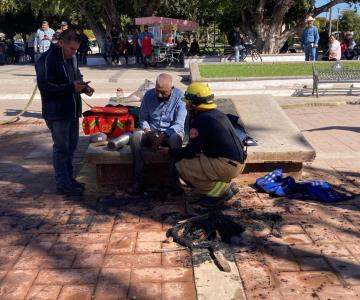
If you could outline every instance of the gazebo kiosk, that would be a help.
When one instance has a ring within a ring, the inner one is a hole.
[[[175,43],[175,37],[177,31],[193,31],[198,29],[199,25],[197,22],[193,21],[177,19],[161,17],[152,16],[150,17],[135,18],[135,25],[143,26],[148,24],[149,28],[149,31],[153,33],[154,39],[158,42],[168,46]]]

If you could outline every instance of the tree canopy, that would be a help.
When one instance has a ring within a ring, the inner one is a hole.
[[[340,18],[339,26],[339,30],[343,32],[348,32],[346,31],[354,32],[354,37],[357,41],[358,40],[360,39],[360,17],[355,11],[351,10],[345,10],[342,14]]]
[[[346,3],[350,5],[359,2],[359,0],[330,0],[320,7],[315,7],[315,0],[206,0],[95,0],[91,1],[83,0],[72,1],[68,0],[0,0],[0,30],[5,31],[6,24],[15,24],[7,21],[12,16],[17,16],[25,12],[29,15],[33,14],[33,19],[26,19],[29,23],[39,22],[39,15],[47,19],[57,21],[63,19],[70,20],[72,24],[86,26],[92,30],[101,44],[106,34],[108,34],[112,25],[121,28],[121,24],[134,17],[156,15],[167,17],[182,18],[196,20],[204,27],[215,23],[225,32],[229,31],[234,24],[240,24],[241,30],[257,41],[257,46],[265,52],[276,52],[289,37],[302,30],[305,24],[305,18],[310,15],[315,16],[340,3]],[[352,22],[353,18],[348,14],[340,22]]]

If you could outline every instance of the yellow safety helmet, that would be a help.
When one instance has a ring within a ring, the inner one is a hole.
[[[202,110],[206,110],[215,109],[217,106],[214,101],[214,95],[211,91],[211,90],[206,84],[199,82],[195,82],[191,84],[190,84],[188,88],[185,93],[185,99],[191,103],[192,105],[196,106],[196,109]]]

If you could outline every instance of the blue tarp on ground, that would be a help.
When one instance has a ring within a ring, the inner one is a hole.
[[[325,203],[331,203],[349,200],[354,198],[354,195],[350,196],[346,194],[335,191],[326,181],[310,181],[296,182],[294,178],[290,176],[284,178],[282,169],[277,169],[264,176],[256,179],[256,187],[269,194],[276,196],[285,196],[291,198],[295,198],[307,200],[314,200]]]

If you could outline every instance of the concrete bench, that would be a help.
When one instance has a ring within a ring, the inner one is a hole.
[[[96,165],[96,181],[99,186],[110,186],[115,185],[119,187],[125,187],[132,183],[133,178],[132,159],[130,146],[126,146],[118,151],[111,151],[105,146],[96,147],[90,144],[86,153],[86,161]],[[145,177],[144,180],[146,184],[151,185],[155,184],[156,185],[166,182],[166,178],[168,177],[168,172],[169,156],[160,155],[144,147],[143,152],[143,156],[145,161],[144,170]]]
[[[230,46],[231,45],[226,45],[225,47],[224,45],[223,52],[223,56],[235,55],[234,54],[234,47]]]
[[[218,99],[218,107],[225,113],[230,113],[240,116],[241,121],[249,135],[258,141],[258,146],[248,147],[248,157],[243,174],[239,176],[238,181],[245,183],[253,183],[256,178],[276,168],[282,168],[286,172],[297,178],[300,178],[304,162],[311,161],[315,158],[315,151],[299,130],[284,112],[275,100],[268,96],[258,95],[232,97],[225,100]],[[126,147],[118,152],[109,151],[106,146],[96,147],[90,145],[86,154],[87,161],[96,165],[97,175],[97,183],[102,186],[107,185],[116,185],[120,187],[128,185],[132,180],[132,161],[130,147]],[[149,184],[160,184],[166,181],[167,175],[169,158],[144,148],[145,170],[145,181]]]
[[[287,173],[299,179],[301,178],[303,163],[313,161],[316,154],[314,149],[308,142],[300,131],[278,104],[271,96],[257,95],[245,95],[243,96],[236,96],[231,98],[235,111],[240,118],[243,125],[249,135],[258,141],[258,145],[254,146],[248,147],[248,156],[245,169],[239,179],[245,182],[253,182],[258,177],[277,168],[282,168]],[[222,109],[225,113],[227,110]],[[219,104],[220,109],[222,104]]]

